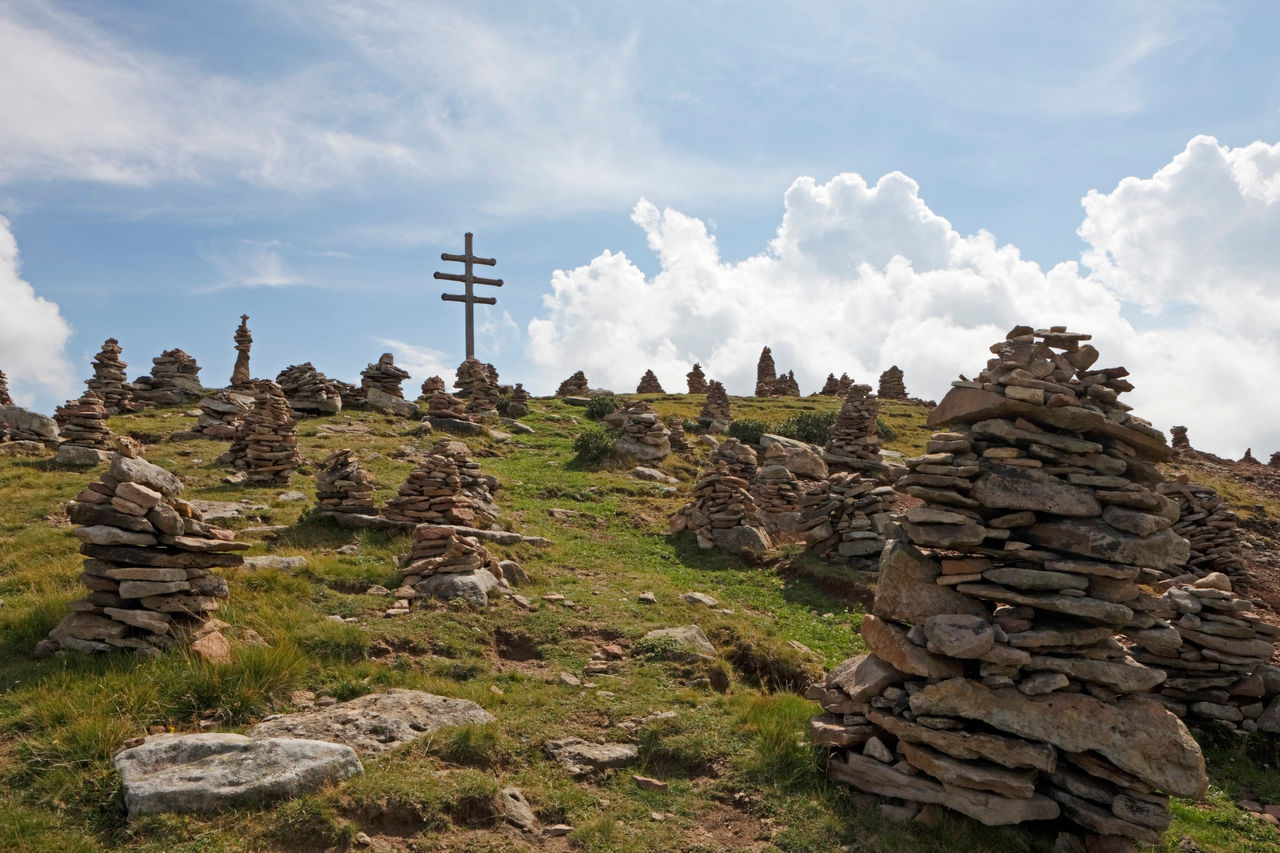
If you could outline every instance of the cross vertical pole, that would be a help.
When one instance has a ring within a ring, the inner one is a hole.
[[[442,300],[465,303],[465,327],[466,359],[474,359],[474,305],[478,303],[492,305],[497,303],[494,297],[479,297],[474,294],[473,285],[482,284],[501,287],[503,280],[479,277],[474,274],[474,264],[492,266],[496,265],[496,259],[476,257],[473,253],[473,234],[468,231],[465,235],[464,255],[442,253],[441,257],[444,261],[464,263],[464,271],[462,275],[438,272],[434,273],[434,279],[452,281],[464,284],[465,294],[459,295],[445,293],[441,295]]]
[[[465,324],[466,328],[465,345],[466,359],[474,358],[474,296],[473,287],[474,283],[473,266],[473,232],[466,232],[465,237],[464,253],[466,260],[464,265],[465,289]]]

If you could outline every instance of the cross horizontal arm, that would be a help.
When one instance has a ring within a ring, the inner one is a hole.
[[[438,280],[445,280],[466,283],[467,279],[465,275],[459,274],[436,272],[432,276]],[[501,287],[503,284],[503,279],[494,279],[472,276],[470,280],[475,284],[483,284]]]
[[[445,293],[441,295],[442,301],[448,301],[492,305],[496,304],[496,298],[492,297],[467,296],[463,295]]]
[[[490,258],[484,258],[466,255],[459,255],[447,253],[441,253],[442,260],[447,261],[465,263],[469,262],[471,263],[492,266],[496,265],[496,259]]]

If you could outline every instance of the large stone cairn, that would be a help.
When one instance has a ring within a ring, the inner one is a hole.
[[[296,424],[292,416],[292,410],[279,385],[269,380],[254,380],[253,405],[244,416],[232,450],[236,465],[245,469],[250,483],[288,484],[291,480],[292,472],[300,462],[297,445]]]
[[[829,464],[838,469],[876,472],[886,470],[880,456],[881,440],[878,419],[879,403],[878,398],[870,394],[870,387],[866,385],[852,385],[847,392],[839,412],[831,428],[828,441],[824,448],[824,457]]]
[[[14,405],[9,391],[7,379],[3,371],[0,371],[0,405]]]
[[[200,369],[195,359],[180,349],[171,349],[152,359],[153,367],[149,376],[139,377],[134,383],[134,396],[143,401],[159,405],[174,405],[196,400],[205,394],[198,378]]]
[[[474,420],[468,409],[467,401],[441,390],[432,393],[428,400],[428,419],[445,419],[470,422]]]
[[[897,501],[897,494],[891,486],[883,485],[874,478],[855,472],[837,472],[806,492],[801,502],[800,530],[806,543],[826,560],[878,556],[883,547]]]
[[[640,394],[665,393],[665,392],[660,382],[652,370],[648,368],[645,372],[637,386],[636,393]]]
[[[408,554],[401,558],[401,586],[413,588],[417,595],[429,595],[435,593],[435,584],[431,579],[442,574],[473,577],[486,572],[490,577],[484,579],[484,586],[492,588],[503,575],[499,562],[477,538],[461,535],[454,527],[423,523],[414,528],[414,541]]]
[[[237,391],[223,390],[200,400],[199,405],[201,413],[198,419],[195,432],[212,439],[234,439],[239,432],[245,416],[253,404],[253,397],[249,394]]]
[[[717,380],[710,380],[705,401],[699,416],[699,421],[708,426],[718,426],[723,430],[731,420],[730,404],[727,393],[722,383]]]
[[[396,398],[403,399],[402,383],[409,378],[409,373],[394,364],[394,356],[390,353],[383,353],[376,363],[371,363],[361,373],[361,387],[367,396],[369,389],[375,389]]]
[[[531,396],[521,383],[517,382],[512,389],[509,398],[507,409],[507,416],[514,418],[521,417],[528,414],[529,410],[529,403]]]
[[[108,338],[104,343],[99,353],[94,357],[93,378],[86,380],[86,385],[100,396],[109,414],[119,414],[136,408],[132,403],[133,391],[127,380],[126,372],[127,365],[121,358],[122,350],[116,338]]]
[[[821,396],[836,396],[839,391],[839,382],[833,373],[829,373],[828,376],[818,394]]]
[[[399,489],[397,497],[390,499],[383,510],[383,515],[392,521],[487,527],[496,519],[498,512],[491,495],[497,481],[482,474],[463,443],[445,439],[437,443],[419,463]]]
[[[442,392],[447,392],[447,387],[443,378],[437,375],[433,375],[424,380],[421,386],[421,396],[428,398],[437,391]]]
[[[372,475],[361,466],[354,451],[342,448],[326,457],[317,476],[316,493],[317,503],[321,511],[342,514],[377,515],[373,499],[375,484]]]
[[[703,394],[707,393],[708,385],[700,363],[695,363],[690,372],[686,373],[688,392],[690,394]]]
[[[1173,531],[1189,542],[1190,554],[1186,563],[1169,567],[1164,571],[1168,576],[1189,575],[1199,578],[1213,572],[1220,572],[1231,578],[1243,577],[1245,567],[1241,554],[1241,545],[1239,535],[1239,518],[1230,508],[1227,502],[1212,487],[1186,482],[1184,476],[1173,481],[1157,484],[1156,492],[1177,503],[1178,519],[1173,526]]]
[[[621,454],[633,456],[644,461],[654,461],[664,458],[671,453],[670,431],[648,402],[639,400],[628,403],[605,416],[604,423],[608,426],[620,429],[621,433],[615,443],[615,450]]]
[[[248,548],[248,543],[235,542],[233,532],[206,524],[196,508],[179,498],[182,482],[171,473],[144,460],[114,454],[108,472],[84,489],[67,509],[85,557],[81,578],[90,595],[71,604],[71,611],[36,648],[38,656],[61,649],[100,652],[123,648],[150,655],[195,636],[228,592],[226,581],[210,571],[215,568],[240,567],[243,558],[231,552]]]
[[[275,380],[296,413],[307,414],[335,414],[341,411],[343,405],[342,384],[335,380],[330,379],[316,369],[310,361],[299,365],[291,365],[279,373]]]
[[[778,397],[800,397],[800,392],[799,385],[794,375],[794,371],[789,371],[786,373],[779,375],[775,381],[772,389],[771,396]]]
[[[1179,425],[1170,427],[1171,443],[1172,450],[1176,454],[1192,450],[1188,436],[1188,427]]]
[[[473,415],[480,416],[495,411],[500,393],[497,377],[497,371],[492,366],[471,358],[464,361],[457,370],[457,378],[454,384],[459,396],[466,399],[466,410]]]
[[[769,347],[765,345],[759,358],[757,366],[757,377],[754,394],[757,397],[765,397],[772,396],[777,379],[776,366]]]
[[[907,400],[907,394],[905,388],[903,371],[894,364],[880,375],[877,396],[882,399],[901,400]]]
[[[230,387],[240,389],[249,389],[252,381],[249,366],[250,350],[252,342],[252,337],[247,325],[248,315],[241,315],[241,321],[234,335],[235,347],[237,355],[231,378]]]
[[[54,419],[58,426],[63,444],[102,451],[109,450],[112,446],[114,435],[106,423],[108,413],[100,396],[95,391],[89,390],[77,400],[67,402],[56,409]]]
[[[577,396],[581,396],[586,395],[589,389],[589,385],[587,380],[583,371],[579,370],[574,373],[560,384],[556,393],[556,397]]]
[[[1167,796],[1199,797],[1208,785],[1200,750],[1180,719],[1143,695],[1165,680],[1164,672],[1141,665],[1116,639],[1116,633],[1159,627],[1136,583],[1143,570],[1186,560],[1188,545],[1171,530],[1177,507],[1142,485],[1159,477],[1151,463],[1171,455],[1161,436],[1115,400],[1118,392],[1130,389],[1123,369],[1089,370],[1098,353],[1061,327],[1039,332],[1019,326],[991,350],[997,354],[976,382],[958,381],[927,422],[953,429],[936,435],[897,486],[925,502],[904,515],[909,544],[900,540],[883,552],[875,601],[861,628],[869,653],[844,662],[810,693],[828,712],[811,723],[817,741],[834,747],[829,776],[864,791],[916,803],[940,803],[990,825],[1065,817],[1088,831],[1155,843],[1169,823]]]
[[[758,554],[772,547],[772,542],[765,528],[765,521],[750,491],[751,483],[758,470],[755,451],[732,437],[722,442],[711,455],[708,468],[693,488],[692,500],[678,511],[671,520],[672,533],[687,529],[694,532],[701,548],[716,548]]]

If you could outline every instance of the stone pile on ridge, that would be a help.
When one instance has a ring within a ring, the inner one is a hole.
[[[583,371],[579,370],[562,382],[557,389],[556,396],[561,397],[583,396],[587,394],[590,387]]]
[[[299,365],[291,365],[279,373],[275,381],[280,387],[290,405],[296,413],[324,415],[339,413],[343,405],[343,397],[340,383],[327,377],[316,369],[310,361]]]
[[[651,369],[647,369],[638,384],[636,391],[637,394],[666,393],[658,379]]]
[[[885,467],[880,456],[881,439],[878,421],[879,400],[870,394],[870,387],[866,385],[851,385],[829,433],[829,439],[824,448],[824,459],[836,469],[875,472],[884,471]]]
[[[1170,567],[1165,571],[1168,576],[1190,575],[1199,578],[1213,572],[1220,572],[1231,578],[1242,577],[1245,569],[1239,533],[1239,518],[1230,508],[1228,503],[1212,487],[1186,482],[1183,476],[1173,481],[1157,484],[1155,492],[1175,502],[1178,508],[1178,518],[1172,528],[1175,533],[1188,541],[1190,548],[1189,557],[1185,563]]]
[[[437,391],[443,392],[447,392],[447,387],[443,378],[437,375],[433,375],[424,380],[421,386],[421,396],[427,398]]]
[[[397,497],[390,499],[383,510],[383,515],[392,521],[482,527],[489,527],[499,512],[493,502],[492,492],[497,480],[481,474],[478,463],[472,461],[465,443],[447,440],[440,440],[419,463],[399,489]]]
[[[1267,464],[1269,467],[1280,468],[1280,450],[1275,452],[1273,452]]]
[[[494,366],[480,361],[473,357],[464,360],[457,369],[454,387],[457,391],[457,396],[466,398],[472,395],[477,387],[485,387],[492,386],[495,390],[495,399],[498,385],[498,372]]]
[[[847,373],[842,373],[837,385],[837,396],[843,397],[846,396],[850,388],[856,383],[849,377]]]
[[[76,401],[68,401],[56,409],[54,419],[58,426],[63,444],[103,451],[111,449],[114,435],[106,423],[108,414],[101,398],[96,392],[89,390]]]
[[[361,387],[367,396],[369,389],[374,389],[399,399],[403,399],[402,383],[409,378],[409,373],[394,364],[394,356],[390,353],[383,353],[376,363],[371,363],[361,373]]]
[[[757,470],[754,450],[735,439],[725,439],[712,454],[707,469],[693,488],[692,500],[673,515],[670,528],[673,533],[687,529],[694,532],[700,547],[721,549],[756,556],[772,548],[772,542],[765,528],[765,522],[749,488]]]
[[[375,484],[372,475],[359,464],[356,453],[348,449],[340,449],[326,457],[317,476],[316,492],[317,504],[322,511],[341,514],[376,515],[373,495]]]
[[[688,442],[684,427],[684,419],[678,415],[672,415],[664,419],[669,431],[669,441],[671,452],[681,455],[688,455],[692,453],[692,448]]]
[[[794,371],[788,371],[787,373],[779,375],[774,384],[770,396],[779,397],[797,397],[801,396],[798,383],[794,376]]]
[[[806,492],[801,502],[800,530],[806,543],[825,559],[832,560],[854,557],[877,557],[883,548],[897,502],[897,494],[894,489],[858,472],[837,472]]]
[[[838,394],[839,382],[833,373],[829,373],[827,378],[823,386],[818,393],[819,396],[835,396]]]
[[[503,574],[498,560],[475,538],[461,535],[452,527],[420,523],[414,530],[414,541],[410,551],[401,561],[401,585],[413,589],[417,596],[435,596],[451,600],[455,597],[461,597],[482,605],[487,603],[487,593],[498,586]]]
[[[428,418],[435,419],[446,419],[471,422],[473,419],[467,408],[467,401],[443,391],[436,391],[431,394],[428,400]]]
[[[510,394],[506,412],[507,416],[514,418],[518,418],[528,414],[529,410],[529,403],[531,396],[521,383],[516,382]]]
[[[754,396],[761,397],[771,396],[777,379],[776,366],[769,346],[765,346],[762,351],[757,364],[757,375]]]
[[[731,420],[731,415],[729,399],[723,384],[716,380],[710,380],[705,401],[699,416],[698,421],[712,431],[724,431]]]
[[[664,458],[671,453],[670,431],[647,401],[632,401],[609,413],[603,420],[606,425],[621,430],[621,434],[615,442],[615,449],[618,453],[635,457],[643,461],[654,461]]]
[[[1252,465],[1258,465],[1262,464],[1251,454],[1251,448],[1246,448],[1246,451],[1238,463]]]
[[[171,473],[147,461],[114,454],[108,472],[84,489],[67,509],[85,558],[81,578],[90,595],[69,605],[72,610],[35,649],[38,656],[62,649],[91,652],[125,649],[153,655],[170,646],[197,638],[192,648],[212,656],[230,651],[225,637],[215,631],[204,631],[206,621],[228,594],[227,582],[210,570],[241,566],[243,558],[232,552],[249,548],[247,543],[234,542],[234,533],[206,524],[197,508],[179,498],[182,482]]]
[[[880,399],[901,400],[907,400],[907,394],[905,388],[903,371],[894,364],[882,373],[879,379],[878,391],[877,395]]]
[[[253,405],[244,416],[232,450],[237,466],[247,470],[247,480],[252,483],[289,484],[294,469],[300,462],[297,445],[296,424],[292,416],[292,410],[279,385],[269,380],[254,380]]]
[[[688,392],[690,394],[703,394],[707,393],[707,382],[700,363],[695,363],[690,372],[686,373]]]
[[[198,379],[200,369],[195,359],[180,349],[171,349],[152,359],[153,367],[149,376],[138,377],[133,384],[135,398],[155,405],[175,405],[199,399],[205,392]]]
[[[1166,674],[1137,662],[1115,636],[1160,627],[1136,582],[1143,571],[1185,561],[1188,545],[1169,528],[1177,517],[1174,503],[1144,487],[1160,477],[1153,464],[1172,455],[1158,432],[1130,414],[1116,396],[1129,388],[1123,369],[1091,370],[1098,353],[1062,327],[1039,331],[1019,326],[991,349],[996,355],[976,382],[958,381],[927,422],[952,429],[935,435],[896,486],[925,502],[905,513],[906,536],[884,550],[874,605],[861,626],[869,654],[844,662],[810,693],[828,712],[811,723],[817,742],[838,747],[827,768],[831,777],[868,793],[947,806],[990,825],[1063,817],[1090,832],[1155,843],[1169,823],[1168,796],[1199,797],[1207,786],[1203,756],[1179,718],[1143,696],[1162,683]]]
[[[1187,433],[1189,429],[1185,426],[1172,426],[1170,429],[1172,451],[1176,454],[1186,451],[1192,450]]]
[[[234,439],[239,432],[245,416],[254,403],[251,394],[229,390],[224,390],[199,400],[200,413],[194,432],[212,439]]]
[[[252,380],[249,367],[250,350],[252,342],[252,337],[247,325],[248,315],[241,315],[241,321],[234,335],[235,346],[237,357],[232,372],[230,387],[238,389],[250,389]]]
[[[3,371],[0,371],[0,405],[13,405],[13,401],[9,391],[7,379]]]
[[[132,402],[133,390],[127,381],[126,371],[127,365],[121,358],[122,350],[116,338],[108,338],[104,343],[99,353],[93,358],[94,377],[86,381],[86,385],[100,396],[109,414],[118,414],[136,409]]]

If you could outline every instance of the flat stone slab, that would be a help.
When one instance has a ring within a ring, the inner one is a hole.
[[[371,694],[325,708],[269,718],[250,729],[249,735],[257,738],[274,737],[310,738],[345,744],[362,754],[375,754],[416,740],[442,728],[467,724],[482,724],[494,721],[494,717],[474,702],[405,689],[392,689],[384,693]]]
[[[190,502],[201,514],[206,521],[222,519],[239,518],[252,511],[259,511],[268,509],[265,505],[254,505],[235,502],[227,502],[207,500],[191,500]]]
[[[627,765],[638,757],[638,749],[634,744],[610,743],[598,744],[571,737],[550,741],[545,746],[546,751],[572,775],[579,776]]]
[[[364,772],[355,750],[341,744],[290,738],[255,739],[234,733],[162,734],[147,739],[143,744],[118,753],[112,761],[123,780],[124,799],[130,818],[169,811],[206,813],[237,805],[256,805],[267,801],[295,797]]]

